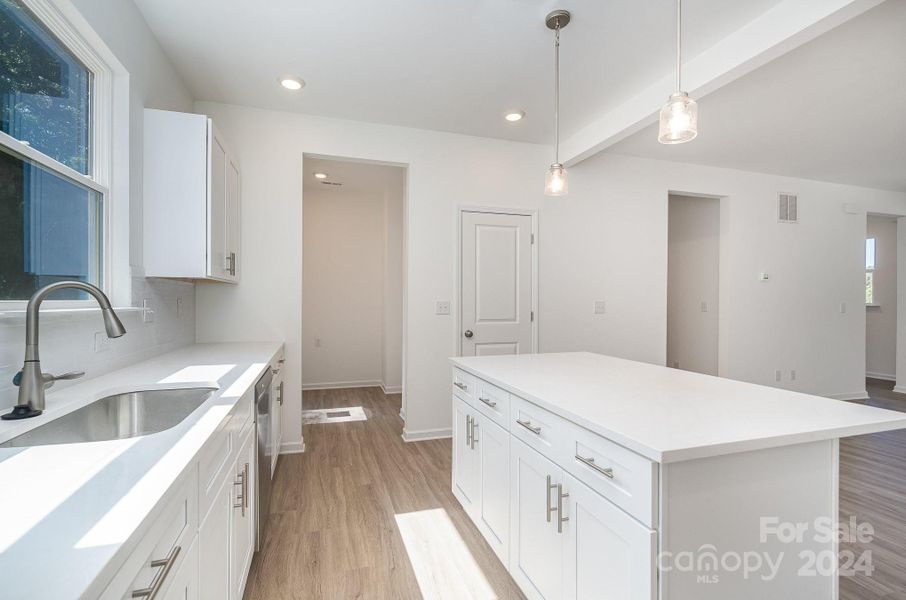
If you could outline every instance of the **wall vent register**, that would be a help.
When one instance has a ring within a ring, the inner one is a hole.
[[[778,221],[781,223],[798,223],[798,199],[797,195],[782,193],[778,193]]]

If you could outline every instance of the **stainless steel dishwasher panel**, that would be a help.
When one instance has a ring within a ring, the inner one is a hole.
[[[255,419],[257,438],[257,460],[256,471],[257,475],[256,496],[256,551],[261,549],[266,538],[269,512],[269,506],[271,491],[271,463],[272,441],[271,421],[272,399],[271,395],[272,373],[269,367],[266,372],[257,382],[255,388]]]

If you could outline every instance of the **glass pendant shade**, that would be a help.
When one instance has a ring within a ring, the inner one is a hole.
[[[560,196],[568,194],[568,178],[566,169],[561,163],[553,163],[546,174],[545,181],[545,195],[550,196]]]
[[[690,98],[686,92],[673,92],[666,104],[662,108],[660,112],[658,141],[663,144],[677,144],[687,142],[695,138],[697,134],[697,103]]]

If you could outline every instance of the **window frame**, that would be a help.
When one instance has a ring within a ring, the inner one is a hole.
[[[54,0],[19,0],[49,32],[92,73],[92,84],[90,92],[90,168],[88,176],[59,162],[31,146],[0,130],[0,144],[15,153],[44,167],[63,178],[96,191],[101,195],[102,216],[101,249],[101,289],[110,297],[114,288],[114,270],[111,250],[113,246],[114,201],[112,189],[113,155],[114,70],[101,56],[99,51],[89,43],[72,22],[66,18]],[[91,299],[79,300],[46,300],[43,306],[50,310],[82,309],[94,307],[95,302]],[[26,309],[28,299],[22,300],[0,300],[0,311],[17,311]]]

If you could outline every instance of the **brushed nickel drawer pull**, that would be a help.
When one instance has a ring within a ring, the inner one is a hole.
[[[465,384],[460,382],[454,381],[454,385],[463,391],[467,391],[469,386]]]
[[[531,421],[525,421],[517,419],[516,423],[527,429],[533,433],[537,435],[541,434],[541,426],[532,426]]]
[[[615,477],[614,473],[612,468],[603,468],[596,464],[593,457],[586,458],[578,454],[574,458],[604,476],[610,479],[614,479]]]
[[[564,493],[562,490],[562,484],[557,483],[556,487],[558,496],[557,515],[558,519],[557,526],[557,530],[560,535],[563,531],[563,523],[569,521],[569,517],[563,517],[563,499],[569,497],[569,493]]]
[[[472,420],[470,415],[466,415],[466,445],[471,447],[471,437],[472,435],[471,422]]]
[[[552,513],[557,510],[552,506],[551,499],[551,491],[557,487],[557,485],[552,483],[552,477],[548,474],[546,477],[546,520],[549,524],[551,521],[551,517]]]
[[[479,400],[488,406],[492,408],[494,408],[497,406],[497,402],[491,400],[480,396]]]
[[[147,598],[147,600],[154,600],[175,562],[181,550],[181,546],[175,545],[165,559],[151,560],[150,567],[160,569],[155,575],[149,587],[135,590],[131,594],[131,598]]]
[[[470,448],[474,450],[476,442],[478,441],[475,435],[475,430],[478,426],[477,421],[472,417],[471,426],[471,441]]]

